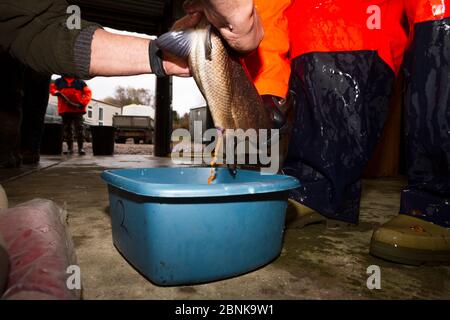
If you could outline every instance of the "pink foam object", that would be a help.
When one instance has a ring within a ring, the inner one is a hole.
[[[67,267],[75,263],[75,254],[71,238],[66,229],[65,216],[64,212],[53,201],[37,199],[7,210],[0,211],[0,231],[5,241],[10,260],[10,271],[6,290],[2,299],[43,299],[75,299],[79,298],[79,291],[68,290],[66,282],[68,276]]]

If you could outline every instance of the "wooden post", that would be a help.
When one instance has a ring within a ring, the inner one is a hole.
[[[156,103],[155,120],[154,155],[158,157],[168,157],[171,151],[172,117],[172,77],[167,78],[158,78],[156,85]],[[165,5],[164,20],[159,33],[162,34],[169,30],[176,19],[180,18],[183,14],[182,3],[184,2],[180,0],[168,0]]]

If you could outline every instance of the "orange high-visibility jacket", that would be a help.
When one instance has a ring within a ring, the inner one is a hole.
[[[290,61],[288,57],[289,49],[289,43],[288,22],[285,13],[292,0],[255,0],[255,5],[262,20],[265,31],[265,36],[258,50],[255,51],[245,58],[245,64],[258,90],[261,95],[272,95],[285,98],[287,94],[290,75]]]
[[[429,21],[439,20],[450,17],[450,1],[446,0],[404,0],[404,6],[405,6],[409,21],[411,25],[418,23]]]
[[[290,59],[312,52],[334,52],[368,50],[377,51],[379,56],[397,73],[399,72],[407,42],[407,36],[402,24],[402,16],[404,12],[404,5],[402,0],[335,0],[331,1],[315,0],[280,0],[276,1],[262,0],[255,0],[255,4],[261,17],[265,30],[265,37],[257,51],[251,54],[245,59],[245,63],[250,73],[260,94],[268,94],[285,97],[287,92],[290,74]],[[416,1],[428,2],[433,1],[441,2],[444,0],[403,0],[408,3]],[[379,12],[379,22],[377,22],[377,12]]]
[[[295,0],[288,11],[289,26],[291,45],[291,57],[294,58],[310,52],[334,52],[368,50],[377,51],[379,56],[397,73],[400,69],[407,40],[406,33],[402,25],[403,1],[399,0],[334,0],[330,1],[316,0]]]
[[[80,108],[73,106],[64,99],[62,97],[58,97],[58,113],[61,115],[65,113],[80,113],[85,114],[87,107],[91,100],[92,96],[92,92],[85,82],[81,80],[76,79],[67,77],[63,77],[58,79],[54,83],[50,85],[50,93],[53,95],[60,93],[64,94],[71,102],[81,105]]]

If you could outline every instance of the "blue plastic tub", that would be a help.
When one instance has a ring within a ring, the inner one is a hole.
[[[101,176],[108,184],[113,237],[114,244],[126,259],[154,283],[165,286],[208,282],[238,275],[258,268],[270,262],[280,254],[282,245],[288,190],[299,187],[299,183],[295,178],[281,175],[263,175],[255,171],[238,171],[235,179],[226,168],[218,169],[217,180],[211,185],[206,184],[210,173],[210,168],[154,168],[150,169],[138,169],[105,171]]]

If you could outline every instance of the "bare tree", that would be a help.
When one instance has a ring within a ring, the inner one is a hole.
[[[150,90],[142,88],[137,88],[139,89],[129,87],[125,88],[121,86],[116,88],[115,93],[113,97],[108,97],[103,100],[108,103],[109,103],[123,107],[124,106],[133,104],[153,106],[155,99],[153,94]]]
[[[190,117],[188,113],[185,113],[181,118],[180,116],[176,111],[172,111],[174,112],[173,121],[173,125],[174,129],[183,128],[183,129],[187,129],[189,130],[190,121]]]

